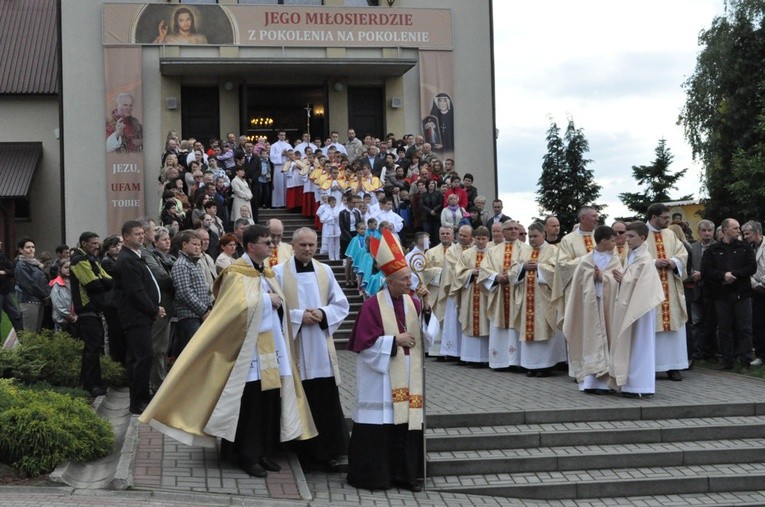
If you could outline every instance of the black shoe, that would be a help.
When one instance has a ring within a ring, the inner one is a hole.
[[[682,376],[679,371],[675,370],[669,370],[665,373],[667,373],[667,379],[673,381],[682,381]]]
[[[640,393],[626,392],[622,392],[622,396],[628,398],[636,399],[641,398],[648,398],[653,396],[653,393]]]
[[[146,409],[148,405],[147,403],[143,403],[135,407],[130,407],[130,409],[129,410],[131,414],[137,415],[141,415]]]
[[[537,376],[538,372],[533,370],[530,370],[526,372],[526,376],[530,378],[535,377]]]
[[[584,389],[585,394],[602,395],[606,395],[610,393],[610,390],[606,389],[594,388],[588,388]]]
[[[396,482],[397,486],[401,488],[406,489],[412,492],[422,492],[422,486],[421,481],[417,480],[412,482]]]
[[[546,378],[551,376],[552,374],[550,370],[551,369],[545,369],[541,370],[537,370],[535,375],[539,378]]]
[[[253,464],[251,465],[241,465],[241,469],[250,476],[260,478],[266,478],[268,474],[265,468],[258,464]]]
[[[90,395],[94,397],[103,396],[107,394],[107,390],[104,388],[100,386],[96,386],[89,389]]]
[[[336,459],[329,459],[325,464],[325,471],[328,473],[340,473],[341,471],[341,466],[338,460]]]
[[[277,472],[281,470],[281,466],[269,458],[264,456],[260,460],[260,464],[265,470],[270,471]]]

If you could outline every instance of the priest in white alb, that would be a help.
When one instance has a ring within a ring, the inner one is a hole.
[[[289,313],[293,335],[296,363],[300,372],[303,386],[319,434],[316,438],[294,444],[303,469],[321,467],[328,471],[337,471],[339,458],[347,454],[348,434],[339,396],[340,374],[337,356],[332,335],[337,330],[349,313],[349,304],[330,267],[314,259],[317,245],[317,235],[312,229],[305,227],[294,231],[292,242],[294,256],[286,262],[275,267],[274,272],[284,294]]]
[[[459,319],[460,306],[460,299],[452,290],[457,262],[464,251],[472,246],[472,226],[464,225],[459,228],[457,235],[458,242],[450,247],[445,256],[440,290],[437,299],[437,306],[443,308],[444,316],[441,328],[441,355],[450,360],[459,360],[461,353],[462,329]]]

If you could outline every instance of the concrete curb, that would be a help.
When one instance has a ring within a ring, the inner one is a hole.
[[[296,454],[290,451],[287,451],[287,455],[299,493],[300,493],[301,499],[308,501],[314,500],[298,458]]]
[[[136,457],[139,437],[138,424],[138,416],[133,416],[130,420],[120,452],[120,456],[116,468],[113,479],[110,485],[110,489],[123,490],[133,487],[133,468]]]

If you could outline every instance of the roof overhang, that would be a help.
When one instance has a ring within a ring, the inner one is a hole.
[[[326,79],[334,76],[363,77],[377,76],[382,77],[394,77],[403,75],[417,64],[417,58],[367,59],[340,59],[260,58],[254,59],[242,58],[232,59],[210,58],[165,58],[160,58],[160,69],[162,74],[168,76],[182,76],[187,75],[211,77],[224,76],[238,76],[249,77],[261,75],[267,75],[270,79]]]
[[[34,175],[42,161],[42,142],[8,142],[0,144],[0,199],[27,198]]]

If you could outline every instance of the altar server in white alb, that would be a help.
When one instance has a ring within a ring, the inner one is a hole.
[[[314,259],[317,245],[317,235],[311,228],[299,228],[293,235],[292,245],[294,254],[288,261],[275,267],[274,272],[283,291],[287,304],[295,348],[295,361],[300,372],[303,385],[319,435],[313,439],[296,443],[296,450],[304,469],[320,467],[328,471],[337,471],[339,458],[347,454],[348,434],[338,392],[340,376],[336,352],[332,336],[349,313],[349,304],[330,267]]]
[[[278,141],[271,145],[269,158],[273,166],[273,180],[272,207],[277,208],[284,208],[286,205],[286,188],[285,175],[282,171],[283,166],[288,160],[288,151],[292,150],[292,146],[286,140],[286,133],[280,130],[277,135]]]

